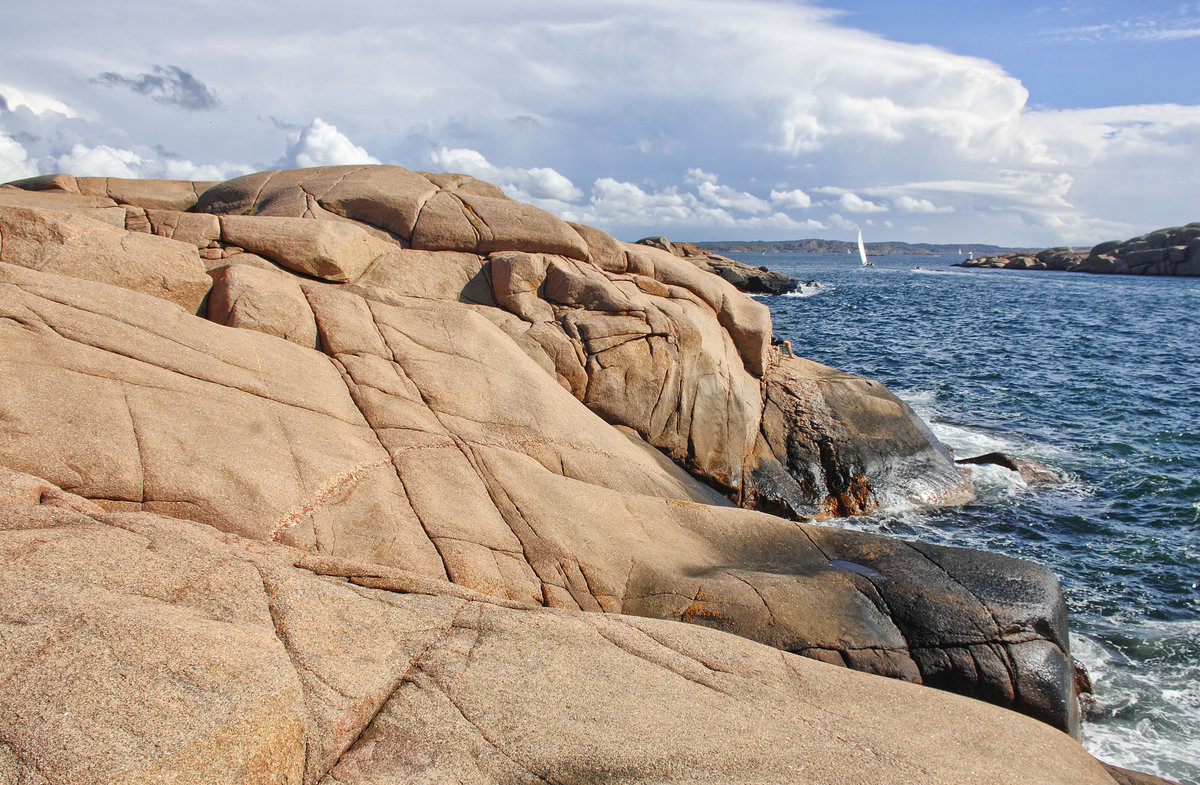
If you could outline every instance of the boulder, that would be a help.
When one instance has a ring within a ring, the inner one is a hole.
[[[378,258],[396,246],[374,236],[352,223],[309,220],[301,218],[224,215],[219,218],[221,242],[262,256],[292,270],[326,280],[340,282],[354,282]]]
[[[880,383],[838,371],[805,359],[779,356],[764,378],[765,398],[762,422],[743,496],[744,505],[791,517],[825,518],[867,513],[883,504],[906,500],[927,504],[958,504],[972,500],[972,492],[946,449],[939,444],[916,414]]]
[[[181,242],[143,234],[135,234],[77,212],[65,212],[0,205],[0,262],[87,280],[109,283],[164,299],[192,313],[199,311],[211,285],[195,248]]]
[[[398,167],[377,166],[357,167],[348,166],[266,172],[238,178],[208,189],[193,210],[220,214],[312,218],[327,213],[349,218],[385,231],[419,249],[433,251],[463,251],[483,254],[504,249],[554,253],[581,259],[586,257],[586,243],[568,224],[540,209],[509,199],[496,187],[462,175],[425,175]]]
[[[557,254],[576,259],[585,259],[587,254],[586,243],[567,223],[538,208],[509,199],[501,195],[481,195],[468,188],[456,187],[439,191],[425,203],[414,228],[411,239],[413,248],[435,251],[460,251],[484,254],[496,251],[514,250]]]
[[[686,260],[706,271],[716,274],[732,284],[740,291],[755,294],[784,294],[797,290],[801,282],[782,273],[771,271],[765,266],[757,267],[723,256],[703,250],[690,243],[672,243],[664,237],[658,236],[639,239],[638,244],[660,249]]]
[[[28,190],[8,184],[0,188],[0,206],[49,209],[59,212],[83,212],[92,217],[104,214],[111,209],[119,207],[115,201],[106,197],[53,192],[33,189]]]
[[[243,264],[222,266],[210,272],[214,282],[208,305],[208,317],[211,321],[228,326],[250,329],[276,336],[308,348],[317,348],[316,322],[300,285],[293,277]]]
[[[1096,245],[1090,250],[1089,255],[1095,257],[1112,254],[1121,246],[1121,241],[1114,240],[1100,243]]]
[[[1050,485],[1059,484],[1064,480],[1059,474],[1038,462],[998,452],[992,452],[981,455],[966,458],[956,459],[956,463],[966,465],[996,465],[1011,471],[1017,472],[1025,483],[1031,486]]]
[[[202,194],[192,211],[229,215],[253,215],[318,218],[327,213],[352,219],[407,240],[411,239],[414,225],[424,205],[439,189],[422,175],[401,167],[385,166],[334,166],[289,170],[275,170],[247,175],[211,187]]]
[[[121,204],[133,205],[149,209],[176,210],[187,210],[197,202],[199,194],[215,183],[172,180],[154,180],[88,177],[76,178],[80,192],[84,194],[106,196]]]
[[[480,595],[443,581],[222,534],[202,525],[146,513],[104,513],[38,479],[0,471],[0,613],[6,621],[0,647],[0,719],[7,730],[0,751],[0,778],[7,782],[122,783],[126,782],[373,783],[408,781],[487,783],[500,781],[761,782],[988,783],[1011,780],[1056,785],[1115,785],[1114,775],[1067,736],[1029,718],[955,695],[836,668],[721,632],[667,621],[536,608]]]
[[[147,230],[154,234],[194,245],[200,250],[219,246],[221,241],[221,224],[216,216],[177,211],[136,208],[142,209],[145,216]],[[127,217],[125,229],[134,230],[128,217]]]

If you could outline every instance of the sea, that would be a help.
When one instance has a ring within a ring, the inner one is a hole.
[[[1100,760],[1193,785],[1200,781],[1200,279],[957,268],[962,255],[885,255],[863,268],[854,254],[729,254],[809,282],[793,295],[760,297],[772,311],[777,338],[790,340],[796,354],[883,382],[916,410],[958,458],[997,450],[1040,462],[1062,476],[1061,484],[1029,488],[1016,473],[993,465],[970,470],[979,500],[965,507],[933,509],[902,505],[835,524],[892,536],[1003,553],[1040,563],[1059,575],[1070,612],[1072,655],[1087,668],[1095,687],[1094,702],[1083,721],[1082,742]]]

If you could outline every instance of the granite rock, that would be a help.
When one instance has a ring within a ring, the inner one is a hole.
[[[952,694],[837,668],[713,630],[668,621],[537,608],[484,596],[443,581],[226,535],[205,526],[149,513],[105,513],[38,480],[0,470],[0,605],[5,633],[0,639],[0,719],[6,729],[0,748],[0,780],[7,782],[127,783],[224,781],[337,785],[422,781],[477,783],[544,781],[824,783],[990,783],[1011,780],[1059,785],[1112,785],[1119,780],[1068,736],[1026,717]]]
[[[1183,276],[1200,276],[1200,223],[1190,223],[1185,226],[1166,228],[1124,241],[1106,241],[1087,249],[1057,248],[1047,249],[1036,254],[1011,253],[968,260],[957,266],[1010,269],[1053,270],[1108,274]]]
[[[0,466],[31,476],[19,498],[78,498],[74,512],[101,521],[164,521],[257,552],[287,552],[372,588],[420,585],[428,596],[496,605],[519,617],[543,606],[532,637],[551,640],[543,624],[591,635],[600,615],[644,617],[635,624],[690,623],[853,669],[938,686],[1017,709],[1071,733],[1076,730],[1074,683],[1061,594],[1054,577],[1018,560],[903,543],[804,522],[869,511],[897,499],[950,504],[970,495],[957,466],[914,414],[879,384],[775,351],[769,311],[724,279],[665,249],[622,243],[595,228],[568,224],[466,176],[419,173],[396,167],[324,167],[261,173],[202,188],[188,212],[151,196],[189,190],[175,185],[100,185],[60,175],[0,191],[0,210],[25,210],[13,235],[50,221],[75,227],[77,243],[127,249],[142,263],[151,247],[181,253],[213,291],[186,312],[127,278],[76,266],[0,265]],[[386,689],[356,683],[352,666],[326,676],[316,661],[295,673],[305,697],[304,733],[323,723],[333,730],[308,745],[305,779],[326,776],[396,690],[411,690],[389,663]],[[287,673],[274,674],[261,685],[281,736],[264,735],[262,755],[288,757],[296,741],[285,717],[296,694]],[[323,605],[316,587],[290,596],[294,574],[258,570],[270,611]],[[311,646],[332,663],[350,647],[309,614],[276,630],[316,625]],[[465,738],[455,766],[484,766],[493,754]],[[351,626],[372,628],[377,611],[346,612]],[[378,738],[395,767],[396,722]],[[231,603],[249,602],[249,584],[230,578]],[[121,226],[92,219],[88,210],[119,211]],[[3,208],[3,198],[15,192],[39,205]],[[427,629],[461,628],[443,617],[427,617]],[[300,649],[281,632],[289,657]],[[218,654],[208,670],[230,667]]]

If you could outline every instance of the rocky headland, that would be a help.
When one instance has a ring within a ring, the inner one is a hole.
[[[1055,577],[1038,566],[996,554],[918,544],[818,524],[905,498],[923,504],[964,503],[971,491],[953,459],[909,408],[878,383],[775,351],[768,309],[677,250],[627,243],[506,198],[496,187],[465,176],[374,166],[268,171],[217,184],[47,175],[0,188],[0,783],[786,782],[1115,783],[1133,775],[1101,765],[1078,745],[1077,674],[1069,653],[1065,606]]]
[[[1107,274],[1175,276],[1200,276],[1200,221],[1181,227],[1166,228],[1124,241],[1109,241],[1100,243],[1087,250],[1063,247],[1046,249],[1036,253],[1015,252],[966,260],[955,266],[974,268],[992,268],[1022,270],[1050,270]]]
[[[803,282],[764,266],[753,266],[703,249],[692,243],[673,243],[663,236],[642,238],[638,243],[667,251],[694,264],[705,271],[718,275],[731,283],[741,291],[753,294],[781,295],[796,291]]]

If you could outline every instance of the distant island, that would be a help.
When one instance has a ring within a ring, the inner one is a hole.
[[[729,241],[699,242],[692,244],[700,249],[720,254],[739,253],[743,254],[766,253],[842,253],[855,252],[857,248],[856,242],[818,239],[804,239],[781,241]],[[865,243],[869,255],[901,254],[920,255],[957,254],[980,256],[995,256],[1003,253],[1036,250],[983,244],[936,244],[888,241]]]
[[[1200,222],[1193,222],[1181,227],[1168,227],[1123,241],[1110,240],[1089,248],[1050,248],[1034,253],[1022,252],[998,254],[981,254],[956,266],[1022,270],[1047,270],[1109,274],[1199,277],[1200,273]]]

